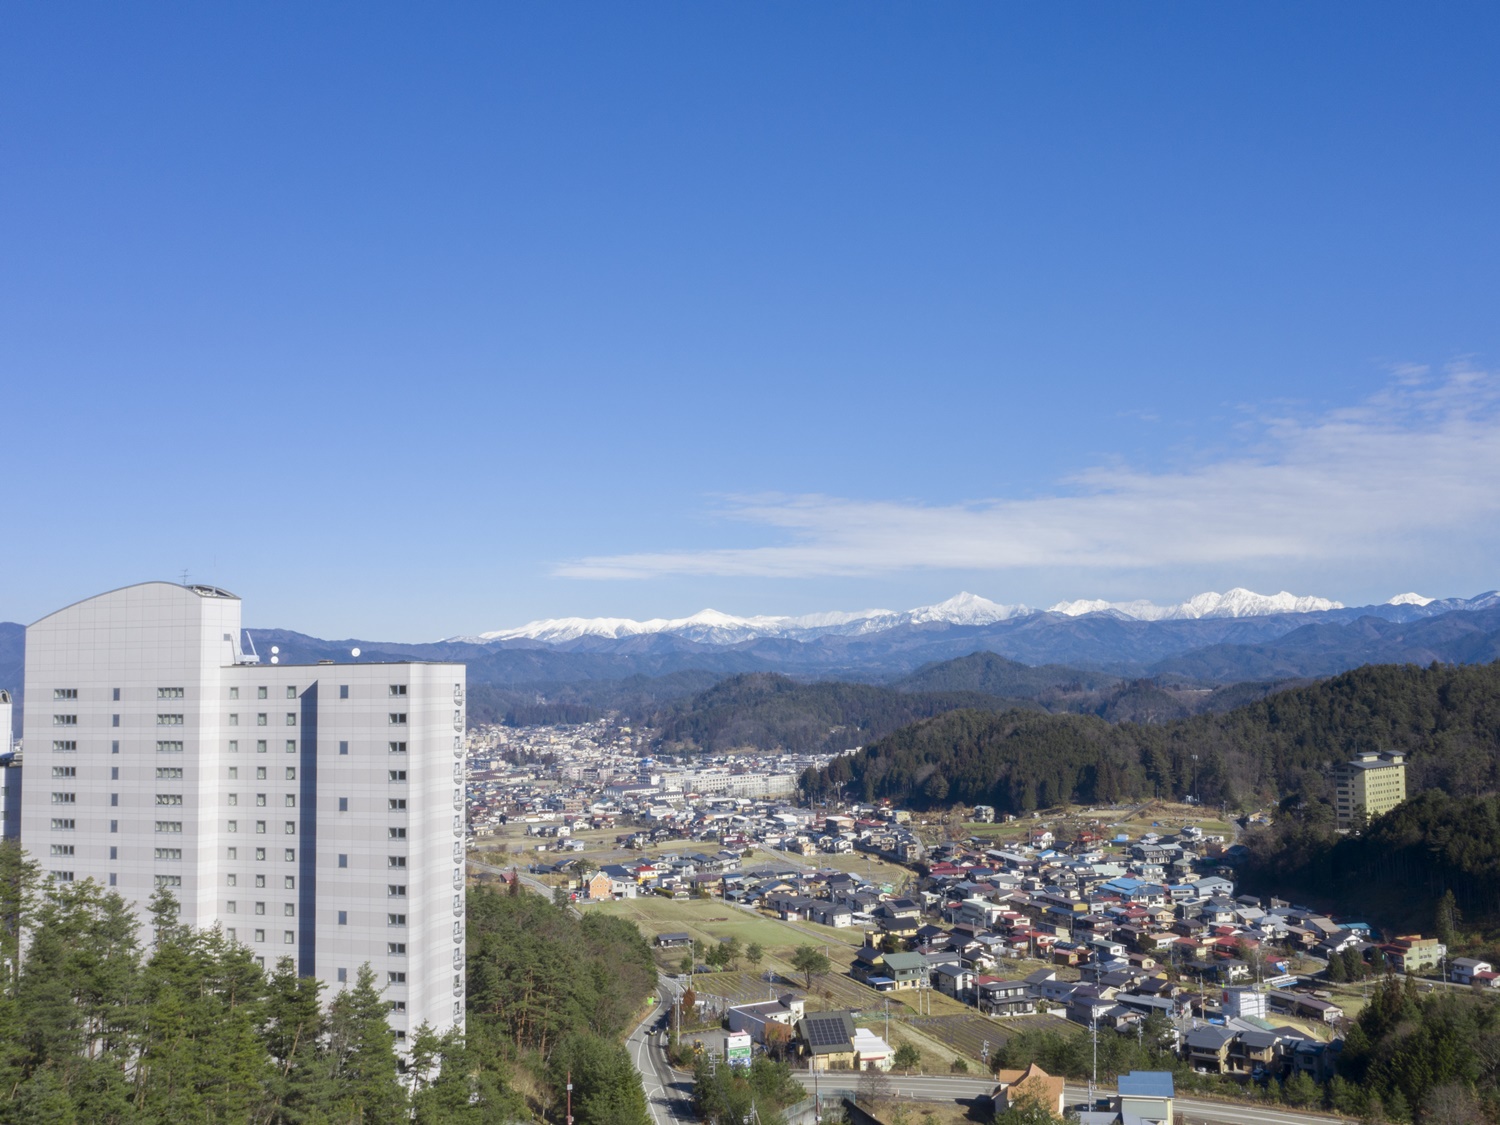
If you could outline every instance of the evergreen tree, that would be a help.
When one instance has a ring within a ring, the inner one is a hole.
[[[386,1019],[388,1007],[375,987],[375,976],[367,962],[358,971],[354,988],[341,991],[328,1006],[328,1064],[336,1085],[336,1120],[355,1125],[393,1125],[402,1118],[393,1034]]]
[[[321,983],[315,978],[298,978],[292,958],[283,957],[268,983],[266,999],[262,1009],[263,1035],[271,1061],[271,1073],[267,1083],[271,1125],[293,1125],[304,1120],[315,1120],[333,1105],[332,1082],[321,1062],[321,1041],[326,1023],[320,1001]]]
[[[549,1063],[549,1071],[554,1085],[560,1090],[570,1075],[573,1085],[573,1112],[578,1125],[651,1125],[651,1119],[639,1077],[623,1046],[586,1033],[568,1035],[560,1044]]]
[[[1439,900],[1435,912],[1435,931],[1439,941],[1451,948],[1457,943],[1458,927],[1461,920],[1461,915],[1452,888],[1447,888]]]

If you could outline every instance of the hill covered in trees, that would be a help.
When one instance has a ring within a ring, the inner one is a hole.
[[[663,749],[698,749],[713,753],[744,747],[765,749],[782,748],[795,752],[843,750],[864,744],[921,719],[957,709],[993,710],[1029,706],[1024,700],[1003,700],[974,692],[905,692],[887,687],[841,682],[800,683],[771,672],[734,676],[683,702],[636,713],[637,720],[656,729]]]
[[[1245,839],[1251,855],[1241,874],[1247,889],[1310,900],[1346,915],[1368,917],[1393,927],[1439,933],[1450,945],[1458,936],[1462,920],[1488,929],[1500,923],[1500,795],[1456,796],[1429,788],[1374,821],[1361,833],[1337,834],[1332,806],[1321,798],[1286,811],[1272,826],[1252,832]],[[1450,894],[1449,906],[1439,907]]]
[[[1110,723],[1097,715],[1056,715],[1014,710],[950,712],[891,733],[807,780],[816,796],[842,790],[865,799],[887,798],[921,808],[953,802],[982,803],[1017,812],[1069,801],[1091,803],[1152,796],[1197,796],[1207,803],[1255,804],[1291,795],[1301,802],[1326,796],[1328,768],[1359,750],[1402,750],[1409,755],[1408,785],[1412,793],[1434,786],[1459,797],[1500,790],[1500,663],[1484,665],[1375,666],[1358,669],[1321,683],[1280,692],[1224,713],[1199,715],[1160,724]]]
[[[656,690],[656,698],[625,709],[628,721],[655,729],[662,750],[720,753],[740,748],[834,752],[867,745],[917,721],[959,710],[994,712],[1013,710],[1096,715],[1110,722],[1162,723],[1264,697],[1281,685],[1262,683],[1220,687],[1119,678],[1062,666],[1028,667],[989,653],[977,653],[925,667],[914,675],[885,686],[839,681],[802,682],[770,672],[732,676],[692,695],[677,690],[685,680],[643,681],[640,690]]]
[[[176,904],[163,892],[153,899],[151,926],[140,931],[123,897],[92,882],[44,884],[13,842],[0,843],[0,963],[0,1122],[4,1125],[172,1125],[188,1121],[282,1125],[487,1125],[552,1115],[561,1101],[564,1076],[571,1072],[577,1125],[651,1125],[642,1088],[619,1037],[656,985],[650,950],[634,925],[594,915],[582,921],[538,896],[470,892],[467,1035],[418,1029],[409,1043],[411,1066],[402,1065],[388,1021],[383,987],[366,964],[348,988],[329,998],[314,978],[299,978],[289,957],[268,973],[258,967],[251,948],[227,940],[219,930],[194,930],[178,924]],[[29,940],[23,958],[18,938],[23,926]]]

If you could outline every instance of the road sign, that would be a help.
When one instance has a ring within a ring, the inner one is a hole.
[[[749,1066],[751,1062],[752,1049],[751,1044],[751,1036],[747,1033],[731,1033],[725,1036],[725,1059],[732,1066]]]

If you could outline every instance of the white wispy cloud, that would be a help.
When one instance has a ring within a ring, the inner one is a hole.
[[[1087,470],[1059,483],[1054,495],[1022,499],[993,498],[948,505],[785,494],[730,497],[724,515],[780,533],[781,542],[770,545],[605,555],[574,560],[555,568],[558,575],[586,579],[638,579],[676,575],[755,577],[871,576],[921,568],[1008,571],[1049,567],[1128,569],[1226,563],[1363,560],[1411,539],[1465,534],[1475,541],[1494,536],[1500,514],[1500,376],[1459,365],[1437,374],[1415,367],[1399,369],[1383,390],[1356,405],[1308,418],[1287,414],[1257,417],[1252,442],[1230,456],[1181,470],[1153,472],[1118,466]]]

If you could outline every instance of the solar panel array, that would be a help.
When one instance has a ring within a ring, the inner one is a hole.
[[[842,1019],[808,1017],[806,1021],[806,1034],[812,1047],[831,1047],[849,1043],[849,1037]]]

